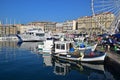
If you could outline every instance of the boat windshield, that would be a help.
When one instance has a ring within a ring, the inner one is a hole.
[[[28,31],[39,30],[43,30],[40,28],[31,28],[33,29],[29,29]]]
[[[63,44],[56,44],[56,49],[60,49],[64,50],[65,49],[65,45]]]
[[[36,33],[36,36],[40,36],[41,37],[45,36],[45,34],[42,34]]]

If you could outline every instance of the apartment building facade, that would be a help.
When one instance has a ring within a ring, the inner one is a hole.
[[[63,23],[56,23],[56,33],[63,32]]]
[[[15,35],[17,32],[17,27],[14,25],[1,25],[0,28],[0,36],[4,36]]]
[[[44,31],[47,32],[54,32],[52,33],[56,32],[56,22],[49,22],[45,24],[44,27]]]
[[[94,16],[88,16],[82,17],[77,19],[77,23],[79,32],[85,32],[89,34],[96,33],[96,34],[104,32],[103,27],[105,29],[109,29],[115,17],[114,14],[110,13],[111,12],[108,12],[104,13],[98,14]]]
[[[67,21],[63,23],[63,32],[75,33],[73,32],[76,31],[77,29],[77,24],[76,20],[70,20],[72,21]]]
[[[40,21],[36,22],[32,22],[24,25],[18,25],[20,24],[14,25],[2,25],[1,21],[0,24],[0,36],[4,35],[2,34],[6,35],[11,34],[23,33],[29,29],[32,28],[40,28],[46,32],[57,32],[55,33],[60,32],[64,32],[75,33],[73,32],[82,33],[86,33],[91,34],[95,33],[97,34],[105,31],[101,28],[108,29],[109,29],[115,17],[114,14],[113,14],[109,12],[104,12],[106,13],[97,14],[94,16],[89,16],[81,17],[75,20],[69,20],[61,23],[51,22],[44,22]]]

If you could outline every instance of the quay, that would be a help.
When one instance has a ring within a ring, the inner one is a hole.
[[[105,59],[104,65],[105,64],[109,65],[106,67],[109,67],[110,71],[111,69],[115,72],[112,73],[117,73],[119,77],[120,75],[120,52],[119,54],[112,51],[106,51],[107,55]],[[104,51],[106,50],[102,49],[99,45],[96,49],[97,50]]]
[[[120,76],[120,54],[114,53],[116,52],[108,51],[107,50],[107,55],[105,61],[104,65],[105,63],[107,66],[108,71],[111,71],[112,70],[111,74],[112,73],[117,75],[115,76]],[[117,80],[119,80],[118,78]]]
[[[120,54],[115,53],[110,51],[107,51],[107,57],[114,61],[120,65]]]

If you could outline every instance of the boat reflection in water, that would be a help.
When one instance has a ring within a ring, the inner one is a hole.
[[[42,54],[43,60],[43,64],[45,64],[45,66],[52,66],[52,58],[51,54],[47,53],[43,53],[45,54]]]
[[[17,45],[18,47],[23,49],[30,50],[32,52],[38,53],[37,52],[37,47],[39,43],[40,42],[33,42],[35,43],[31,42],[18,42]]]
[[[45,65],[48,66],[53,66],[54,70],[53,68],[53,73],[57,75],[65,76],[70,74],[72,71],[76,71],[80,73],[80,75],[84,75],[87,76],[88,80],[115,80],[111,73],[110,73],[104,69],[104,65],[103,64],[99,64],[95,65],[97,64],[82,63],[72,62],[70,61],[68,62],[56,59],[55,58],[50,55],[52,54],[48,54],[47,53],[43,54],[44,61],[43,59]]]
[[[51,53],[46,53],[40,52],[42,53],[38,54],[37,49],[38,48],[36,48],[39,43],[40,42],[33,42],[35,43],[29,42],[23,42],[22,44],[18,45],[17,42],[0,42],[0,76],[1,74],[0,79],[3,80],[10,80],[8,79],[15,80],[19,79],[22,80],[42,80],[40,79],[45,80],[120,80],[120,77],[118,72],[120,72],[119,70],[117,71],[116,72],[112,66],[118,66],[110,63],[112,62],[110,61],[106,62],[111,64],[110,66],[106,64],[94,64],[80,63],[69,61],[59,60],[52,56]],[[105,69],[104,67],[105,65]]]

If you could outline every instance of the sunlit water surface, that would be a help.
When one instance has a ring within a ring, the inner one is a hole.
[[[62,61],[57,60],[53,58],[52,57],[49,53],[43,54],[37,50],[37,46],[39,43],[40,42],[36,42],[34,43],[30,42],[19,44],[16,42],[0,42],[0,80],[116,80],[120,78],[118,77],[117,77],[109,71],[104,67],[105,65],[86,64],[84,63],[80,64],[72,63],[69,62],[69,63]]]

